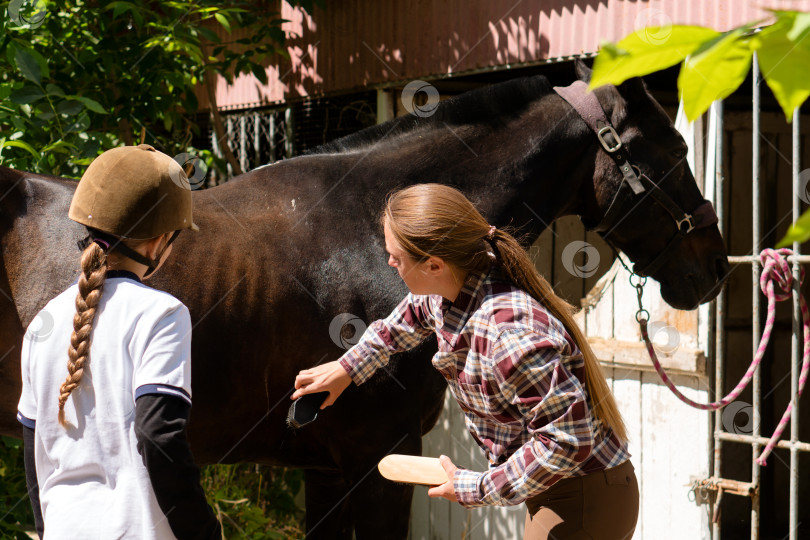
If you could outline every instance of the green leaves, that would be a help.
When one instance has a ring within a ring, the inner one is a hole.
[[[618,84],[630,78],[645,75],[675,65],[704,44],[722,35],[719,32],[698,26],[672,26],[645,29],[630,34],[615,45],[608,43],[603,43],[594,63],[590,86],[591,89],[606,84]],[[651,35],[660,37],[654,39]]]
[[[255,465],[239,464],[237,465],[212,465],[203,468],[201,472],[201,483],[206,493],[209,504],[213,507],[223,526],[224,537],[229,538],[233,537],[257,539],[277,538],[282,539],[303,538],[302,522],[303,512],[295,500],[300,494],[303,484],[303,471]]]
[[[675,25],[641,30],[629,35],[615,45],[604,44],[595,62],[590,87],[594,88],[605,84],[618,84],[630,78],[645,75],[683,62],[678,82],[679,93],[684,102],[685,112],[692,121],[705,112],[714,100],[725,97],[735,90],[746,76],[750,65],[751,53],[748,39],[744,37],[745,27],[724,34],[704,27]]]
[[[109,147],[140,142],[141,138],[170,155],[189,151],[192,139],[200,134],[195,119],[199,105],[196,93],[206,70],[231,79],[235,73],[253,74],[262,85],[268,82],[265,67],[273,54],[278,53],[285,34],[277,31],[282,19],[278,13],[256,13],[255,3],[240,0],[224,3],[211,0],[169,0],[155,4],[123,0],[97,3],[49,2],[37,24],[11,24],[8,14],[9,1],[0,0],[0,113],[0,140],[24,142],[35,154],[18,145],[5,145],[0,156],[1,164],[28,171],[79,177],[90,160]],[[227,35],[239,28],[240,40]],[[249,44],[237,42],[248,38]]]
[[[45,95],[41,88],[31,85],[26,85],[21,88],[15,89],[10,92],[9,98],[11,102],[20,105],[32,103],[46,96]]]
[[[23,141],[11,140],[0,139],[0,158],[2,155],[3,149],[7,147],[15,147],[20,148],[30,153],[33,157],[38,159],[40,155],[32,146],[27,143]]]
[[[793,11],[772,11],[774,21],[757,32],[752,30],[762,22],[748,24],[722,34],[711,29],[694,26],[677,26],[642,29],[627,36],[616,44],[604,43],[595,61],[590,88],[606,84],[619,84],[630,78],[649,74],[682,62],[678,80],[678,89],[688,120],[694,120],[705,112],[713,101],[725,98],[740,86],[750,71],[752,56],[756,52],[762,76],[773,92],[789,123],[795,110],[810,97],[810,77],[807,73],[810,59],[810,14]],[[810,240],[810,210],[799,218],[777,246],[782,247]]]
[[[219,12],[217,12],[216,14],[215,12],[215,17],[219,23],[223,26],[228,33],[230,33],[231,29],[230,24],[226,16]]]
[[[3,436],[0,439],[0,538],[26,540],[30,539],[24,531],[34,529],[33,514],[28,500],[24,469],[24,459],[22,441]]]
[[[777,248],[786,247],[791,247],[794,242],[802,243],[810,239],[810,210],[803,213],[800,217],[789,229],[784,238],[779,241],[776,246]]]
[[[268,80],[267,74],[264,66],[257,64],[252,64],[252,72],[257,79],[263,84],[267,84]]]
[[[790,123],[795,108],[801,105],[810,95],[810,82],[807,77],[807,68],[810,64],[810,40],[805,39],[810,32],[810,14],[791,12],[777,12],[779,17],[776,23],[752,37],[753,46],[757,51],[761,71]]]
[[[15,59],[18,68],[25,78],[32,82],[39,84],[42,77],[42,72],[39,65],[33,55],[24,49],[18,48],[16,51]]]
[[[734,30],[702,47],[686,59],[679,74],[678,85],[680,96],[684,103],[684,110],[688,119],[694,121],[708,109],[712,102],[726,97],[742,84],[750,68],[752,52],[742,30]]]
[[[632,77],[646,75],[682,62],[678,85],[688,119],[694,120],[708,109],[712,101],[726,97],[739,87],[750,69],[752,54],[757,53],[763,77],[774,93],[789,122],[792,118],[793,111],[810,96],[810,77],[805,76],[810,57],[810,14],[791,11],[773,11],[774,22],[757,33],[752,30],[762,22],[751,23],[722,34],[711,29],[695,26],[679,26],[642,29],[627,36],[616,44],[604,43],[594,64],[591,88],[606,84],[618,84]]]
[[[71,96],[75,99],[79,101],[91,111],[100,114],[109,114],[98,102],[90,98],[82,96]]]

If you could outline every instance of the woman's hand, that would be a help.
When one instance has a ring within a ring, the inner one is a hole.
[[[427,494],[431,497],[443,497],[453,502],[457,502],[457,498],[455,494],[453,479],[457,468],[447,456],[441,455],[439,459],[442,466],[445,470],[448,477],[448,481],[438,486],[430,488]]]
[[[295,380],[295,385],[296,391],[292,394],[291,399],[296,399],[304,395],[317,392],[328,391],[329,395],[320,408],[323,409],[333,404],[337,398],[353,380],[338,361],[332,361],[312,368],[300,371]]]

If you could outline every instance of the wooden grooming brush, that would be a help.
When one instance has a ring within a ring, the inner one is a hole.
[[[392,454],[383,458],[378,465],[379,471],[383,477],[396,482],[432,486],[441,485],[449,480],[447,475],[438,458],[396,454]]]

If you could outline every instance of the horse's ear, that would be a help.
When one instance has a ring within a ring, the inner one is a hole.
[[[583,60],[579,59],[575,59],[574,63],[575,65],[575,72],[578,79],[585,82],[590,82],[592,71],[592,69],[587,66]]]
[[[630,79],[629,79],[622,83],[617,87],[619,92],[626,101],[635,101],[644,99],[647,95],[646,85],[640,77],[635,77]]]

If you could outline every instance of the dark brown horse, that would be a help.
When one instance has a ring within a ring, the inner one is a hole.
[[[406,291],[395,271],[388,267],[378,219],[386,193],[409,184],[434,180],[455,185],[472,199],[492,223],[522,225],[533,240],[555,218],[574,213],[595,224],[601,218],[623,178],[584,123],[551,88],[544,77],[508,81],[443,102],[432,117],[404,117],[322,147],[317,152],[249,172],[221,186],[194,194],[195,219],[202,231],[179,235],[172,257],[150,283],[173,294],[189,306],[193,322],[193,411],[189,434],[194,455],[200,463],[249,461],[306,468],[307,524],[311,537],[350,538],[353,528],[358,538],[406,538],[412,488],[382,480],[374,466],[385,453],[420,453],[422,436],[432,428],[441,410],[445,385],[429,363],[435,344],[429,342],[408,355],[398,355],[366,385],[350,388],[312,424],[294,432],[284,424],[295,374],[301,369],[339,357],[344,351],[332,321],[346,312],[367,323],[388,314]],[[20,391],[19,351],[25,329],[46,301],[70,285],[78,270],[76,242],[85,233],[66,217],[75,182],[0,168],[0,357],[0,432],[18,437],[15,409]],[[684,142],[658,104],[648,95],[639,79],[617,87],[603,87],[595,92],[641,171],[645,172],[681,207],[690,211],[703,201],[684,158]],[[715,296],[728,268],[724,246],[716,225],[691,232],[653,277],[660,282],[664,298],[675,307],[691,309]],[[639,265],[654,259],[677,230],[669,215],[649,198],[641,201],[615,228],[610,240]],[[351,324],[342,329],[351,338]]]

